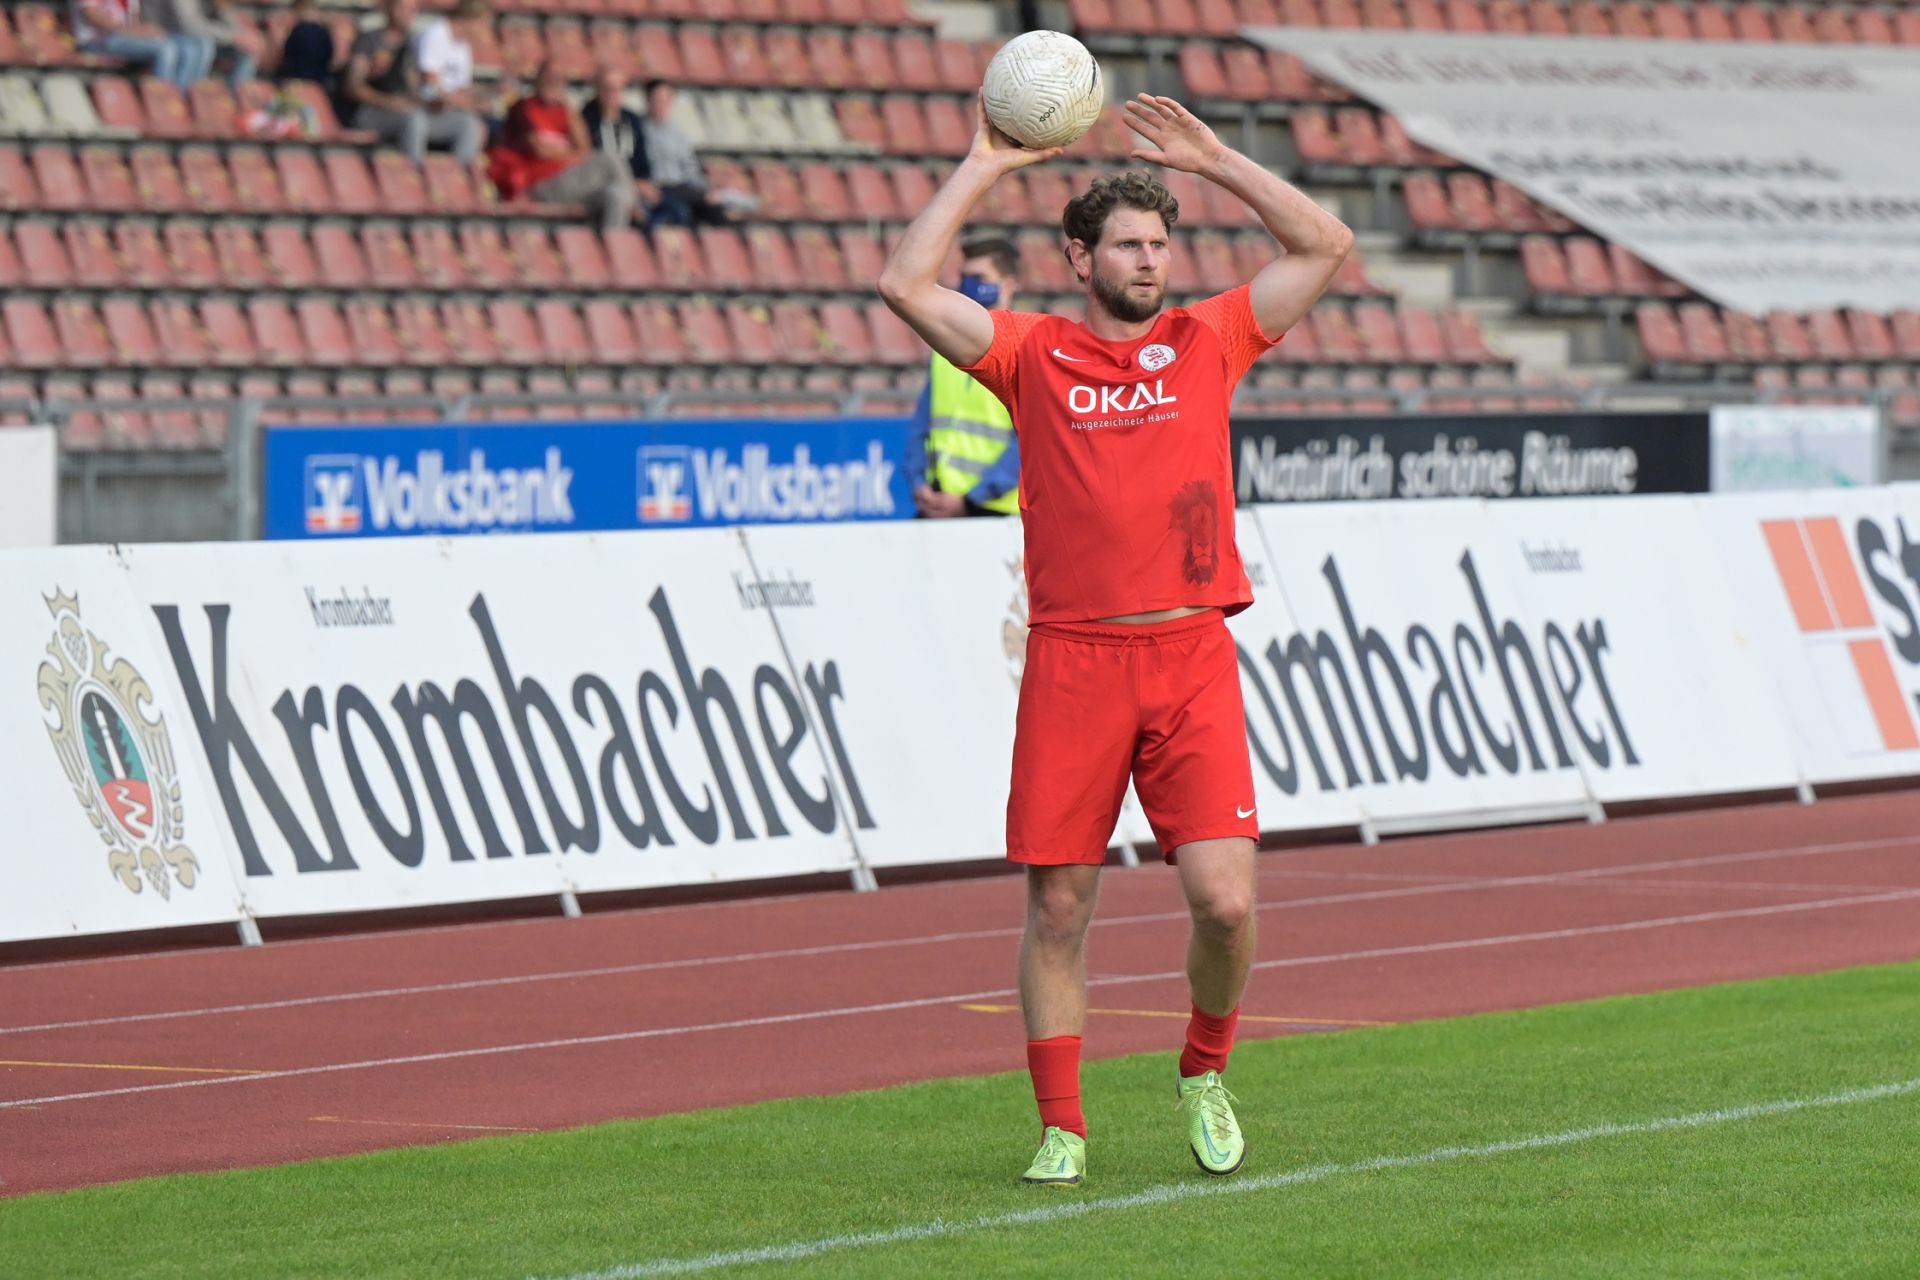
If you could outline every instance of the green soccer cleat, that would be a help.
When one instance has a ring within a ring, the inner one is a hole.
[[[1077,1134],[1055,1126],[1048,1126],[1045,1131],[1044,1142],[1029,1168],[1022,1176],[1022,1181],[1028,1184],[1054,1186],[1068,1186],[1081,1184],[1086,1164],[1086,1140]]]
[[[1233,1099],[1216,1072],[1209,1071],[1199,1076],[1180,1078],[1178,1082],[1179,1107],[1187,1112],[1190,1149],[1201,1170],[1209,1175],[1226,1176],[1235,1173],[1242,1165],[1245,1155],[1245,1141],[1231,1106]]]

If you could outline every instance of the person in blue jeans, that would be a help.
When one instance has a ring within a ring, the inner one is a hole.
[[[81,52],[125,60],[130,64],[147,67],[153,75],[183,89],[209,75],[217,52],[213,41],[201,36],[169,33],[143,19],[139,0],[71,0],[71,22],[77,47]]]

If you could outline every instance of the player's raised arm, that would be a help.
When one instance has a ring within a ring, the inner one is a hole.
[[[1004,173],[1060,155],[1062,148],[1028,149],[1020,146],[989,124],[983,107],[977,105],[978,127],[971,151],[930,202],[909,225],[891,253],[877,284],[883,298],[934,350],[958,367],[975,365],[988,351],[995,332],[990,312],[975,301],[938,284],[938,272],[975,205]]]
[[[1153,145],[1133,150],[1133,157],[1196,174],[1223,187],[1251,207],[1286,252],[1254,276],[1250,292],[1251,307],[1263,333],[1275,339],[1301,319],[1328,286],[1354,244],[1352,231],[1296,188],[1220,141],[1210,128],[1174,99],[1143,94],[1125,104],[1129,125]]]

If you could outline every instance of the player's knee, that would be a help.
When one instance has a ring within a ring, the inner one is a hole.
[[[1034,933],[1044,941],[1056,943],[1075,943],[1085,934],[1089,916],[1088,903],[1072,884],[1054,883],[1035,888],[1030,899],[1030,922]]]
[[[1210,934],[1225,938],[1235,936],[1251,925],[1254,908],[1251,890],[1247,886],[1233,885],[1213,888],[1195,898],[1191,906],[1196,927]]]

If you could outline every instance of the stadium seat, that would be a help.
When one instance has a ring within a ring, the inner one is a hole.
[[[197,190],[189,186],[186,173],[163,147],[135,146],[128,155],[128,170],[125,180],[131,183],[137,200],[136,207],[148,212],[167,213],[192,209],[207,212],[221,212],[230,206],[230,195],[225,185],[225,170],[220,169],[221,187],[216,191]],[[100,166],[89,173],[97,207],[128,207],[121,200],[124,190],[118,169],[103,157]]]
[[[1852,346],[1860,358],[1870,361],[1883,361],[1895,359],[1897,351],[1887,317],[1876,313],[1853,309],[1846,312],[1846,321],[1849,328]]]
[[[15,297],[0,300],[0,328],[5,330],[12,352],[11,360],[20,368],[45,369],[61,365],[61,345],[45,306],[39,301]]]
[[[386,304],[364,298],[347,302],[344,309],[345,330],[355,365],[372,368],[388,368],[405,362],[407,358]]]
[[[634,291],[652,290],[659,285],[660,273],[651,248],[643,235],[633,228],[615,228],[602,232],[602,243],[607,256],[611,282],[619,289]]]
[[[820,221],[836,222],[868,217],[885,216],[877,213],[858,199],[843,176],[841,166],[823,162],[809,162],[801,166],[797,179],[797,190],[801,203],[801,216]],[[883,209],[891,207],[891,193],[887,192]]]
[[[1475,232],[1489,232],[1503,229],[1502,220],[1495,208],[1487,181],[1481,174],[1469,172],[1458,172],[1446,176],[1446,188],[1456,227]]]
[[[106,288],[125,287],[130,284],[105,223],[94,220],[69,221],[62,231],[68,256],[72,263],[74,283],[85,288]]]
[[[363,289],[370,285],[370,274],[367,262],[358,239],[346,224],[335,222],[316,224],[311,234],[314,257],[319,269],[319,286],[333,289]]]
[[[640,359],[640,350],[628,310],[619,303],[604,298],[586,302],[584,310],[584,322],[593,362],[612,365],[627,365]]]
[[[863,228],[842,228],[836,235],[836,240],[844,266],[847,280],[858,288],[869,287],[877,281],[884,267],[885,253],[878,238],[871,232]]]
[[[1611,268],[1606,250],[1598,241],[1586,236],[1574,236],[1564,242],[1569,283],[1574,294],[1589,297],[1606,297],[1624,293],[1650,297],[1650,292],[1624,289]]]
[[[880,112],[885,150],[896,155],[929,156],[937,153],[919,100],[899,94],[889,94],[880,101]]]
[[[1493,364],[1503,362],[1487,345],[1477,322],[1469,311],[1449,309],[1440,312],[1439,323],[1450,360],[1461,363]]]
[[[507,250],[518,284],[534,290],[546,290],[560,287],[566,279],[560,258],[546,227],[536,224],[517,224],[509,230],[506,237]]]
[[[1403,345],[1409,360],[1422,364],[1444,363],[1448,358],[1448,350],[1437,319],[1432,312],[1419,308],[1404,308],[1397,313],[1403,340]],[[1281,349],[1292,344],[1292,338]]]
[[[217,297],[204,300],[199,306],[199,322],[192,330],[200,336],[205,353],[202,357],[205,361],[231,367],[249,367],[259,363],[260,353],[249,318],[237,301]],[[185,363],[179,353],[184,349],[181,344],[190,341],[187,329],[183,326],[171,335],[168,346],[176,352],[176,363]]]
[[[292,291],[316,286],[326,277],[309,235],[301,224],[290,222],[271,222],[261,228],[257,242],[251,225],[240,223],[219,223],[212,228],[221,263],[228,273],[228,283],[239,289],[255,289],[268,285]]]
[[[452,363],[459,359],[451,346],[439,312],[431,301],[420,297],[407,297],[396,301],[392,310],[394,332],[401,359],[408,364],[424,367],[435,367]]]
[[[1756,317],[1733,311],[1723,311],[1720,319],[1727,338],[1729,351],[1735,360],[1747,363],[1756,363],[1774,358],[1770,338],[1764,325]]]
[[[239,121],[239,103],[224,81],[209,79],[194,83],[188,90],[187,105],[191,116],[193,131],[202,137],[223,138],[235,136],[241,132]]]
[[[245,311],[254,339],[254,346],[261,363],[284,367],[301,365],[307,363],[307,352],[301,334],[300,323],[286,299],[257,297],[246,301]]]
[[[498,225],[492,223],[468,221],[461,224],[457,233],[462,271],[469,286],[484,289],[501,289],[517,283],[515,264],[508,251],[504,237]]]
[[[1677,309],[1681,338],[1690,358],[1706,363],[1719,364],[1733,362],[1734,355],[1715,308],[1707,303],[1692,302],[1681,304]]]
[[[407,239],[417,271],[423,284],[430,288],[453,289],[465,287],[470,283],[460,250],[447,226],[439,223],[414,222],[408,226]]]
[[[845,173],[850,211],[858,209],[863,216],[879,221],[899,221],[895,185],[887,172],[872,164],[853,162],[846,166]]]
[[[122,219],[113,225],[113,250],[120,265],[126,283],[134,288],[157,289],[178,284],[165,247],[161,240],[155,223],[147,220]]]
[[[414,257],[397,224],[382,222],[365,224],[361,229],[359,238],[365,257],[369,284],[376,288],[386,290],[403,290],[424,287]]]
[[[1397,364],[1405,361],[1408,357],[1392,310],[1381,303],[1362,303],[1355,306],[1352,313],[1353,328],[1366,358],[1371,362],[1381,364]]]
[[[1571,278],[1568,260],[1559,241],[1547,236],[1533,235],[1525,238],[1520,245],[1521,265],[1529,290],[1536,294],[1552,296],[1572,295],[1575,291]]]
[[[374,201],[376,207],[387,213],[403,215],[414,215],[427,212],[431,207],[420,167],[414,165],[401,151],[381,150],[372,154],[372,180],[378,191]],[[330,153],[329,176],[333,181],[336,194],[340,193],[341,175],[333,171]]]
[[[181,149],[178,156],[179,174],[184,207],[210,213],[221,213],[241,211],[272,211],[277,208],[277,183],[271,193],[273,200],[264,208],[242,203],[233,175],[218,153],[207,147],[192,146]],[[249,151],[249,176],[257,181],[264,166],[264,156],[256,149]],[[163,185],[166,177],[163,153],[149,162],[151,177]],[[137,148],[133,155],[134,172],[137,182],[142,180],[142,152]],[[265,179],[271,182],[274,178],[270,169],[264,169]]]
[[[731,332],[724,315],[714,303],[706,301],[680,303],[676,308],[677,321],[682,333],[688,360],[704,364],[728,364],[738,359]]]
[[[145,209],[154,212],[170,211],[162,201],[145,202],[136,195],[134,179],[119,148],[98,146],[82,148],[79,159],[88,207],[101,211]],[[0,174],[0,183],[4,183],[5,176]]]
[[[21,277],[27,286],[43,289],[64,289],[74,282],[73,267],[59,232],[51,222],[30,220],[17,223],[14,230],[14,238],[19,253]]]
[[[436,212],[448,215],[461,215],[480,211],[481,205],[469,170],[450,154],[434,152],[428,154],[422,166],[429,203]]]
[[[732,338],[735,354],[728,362],[738,361],[757,367],[780,363],[794,363],[793,355],[785,351],[779,335],[775,331],[769,311],[763,304],[736,301],[727,303],[724,311],[727,328]]]
[[[1770,346],[1776,356],[1787,361],[1807,361],[1813,359],[1815,354],[1813,344],[1800,317],[1793,313],[1782,310],[1774,310],[1767,313],[1765,321]]]
[[[442,303],[439,314],[447,345],[456,362],[474,366],[490,365],[499,357],[495,347],[499,336],[482,304],[471,298]]]
[[[337,202],[326,168],[342,152],[330,151],[324,162],[311,148],[279,147],[273,150],[273,162],[280,179],[283,207],[293,212],[311,214],[339,211],[365,213],[377,208],[377,200],[356,199],[352,208]],[[235,149],[233,159],[237,170],[239,149]],[[372,192],[369,178],[367,194]]]
[[[300,152],[301,161],[294,166],[296,178],[304,184],[302,204],[290,203],[280,175],[264,151],[257,147],[235,147],[228,153],[226,171],[231,177],[233,202],[243,211],[256,214],[313,210],[318,206],[313,202],[314,188],[324,184],[311,153]],[[218,164],[218,158],[207,153],[213,159],[208,171]],[[286,156],[295,154],[293,149],[281,149]],[[182,153],[183,166],[188,162]]]
[[[543,358],[544,346],[534,312],[525,302],[515,299],[494,298],[486,303],[484,309],[487,324],[493,336],[497,359],[503,363],[527,365],[536,364]]]
[[[113,363],[120,367],[137,369],[151,367],[160,362],[161,349],[146,309],[135,299],[125,296],[109,298],[101,306],[101,318],[113,355]]]
[[[31,153],[33,184],[37,197],[34,207],[57,211],[76,211],[90,207],[86,189],[72,151],[63,143],[42,143],[34,146]]]
[[[137,88],[145,121],[140,131],[145,135],[165,140],[179,140],[203,135],[195,121],[182,91],[174,85],[151,76],[142,76],[138,82]]]
[[[90,81],[90,96],[96,117],[104,128],[134,136],[147,133],[147,123],[139,94],[130,80],[116,75],[97,75]]]
[[[555,228],[553,240],[564,282],[571,288],[590,291],[606,288],[611,274],[600,233],[591,227],[576,224]]]
[[[870,364],[875,358],[872,337],[859,310],[849,302],[836,300],[824,303],[820,309],[820,321],[825,332],[826,344],[831,358],[843,364]]]
[[[1691,14],[1695,38],[1700,40],[1729,41],[1737,38],[1732,21],[1725,9],[1715,5],[1697,5],[1692,8]]]
[[[704,258],[698,241],[690,229],[669,226],[656,229],[653,235],[653,246],[661,284],[673,290],[691,290],[706,287],[708,280]]]
[[[819,287],[802,270],[793,248],[785,234],[775,227],[760,225],[748,227],[745,232],[746,249],[750,260],[754,287],[786,291]]]
[[[1783,42],[1814,43],[1818,38],[1806,10],[1793,6],[1781,6],[1774,9],[1773,14],[1776,38]]]
[[[90,302],[68,296],[55,299],[51,308],[53,322],[61,350],[63,366],[74,368],[96,368],[114,364],[114,353],[108,333],[95,306]]]
[[[670,366],[686,363],[689,356],[678,318],[670,304],[656,301],[631,303],[629,313],[633,321],[639,346],[639,358],[642,362],[655,365]]]
[[[889,364],[921,366],[927,362],[928,352],[916,334],[882,302],[876,300],[867,304],[865,315],[873,337],[876,355],[882,361]]]
[[[1735,38],[1743,41],[1770,42],[1777,39],[1770,10],[1755,3],[1748,2],[1736,4],[1731,8]]]
[[[1806,328],[1816,359],[1843,363],[1860,357],[1854,349],[1846,322],[1837,311],[1818,309],[1807,313],[1805,317]]]
[[[594,358],[594,349],[577,308],[570,302],[547,297],[534,304],[534,319],[538,330],[540,343],[538,350],[549,362],[570,365],[591,362]]]

